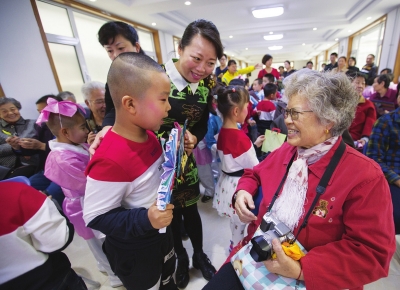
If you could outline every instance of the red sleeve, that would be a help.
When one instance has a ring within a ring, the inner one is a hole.
[[[391,259],[395,250],[395,237],[392,213],[393,211],[389,188],[384,176],[380,174],[376,177],[361,184],[352,191],[343,205],[343,220],[345,231],[340,240],[312,249],[300,260],[305,278],[305,282],[308,290],[331,289],[352,289],[372,282],[387,275]]]
[[[374,105],[371,103],[373,102],[369,102],[370,105],[366,111],[366,117],[363,129],[361,135],[361,136],[365,136],[369,137],[371,135],[373,126],[376,121],[376,111]]]

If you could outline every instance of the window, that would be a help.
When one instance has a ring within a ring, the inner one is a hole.
[[[97,37],[98,31],[102,25],[112,18],[107,19],[98,15],[99,14],[86,12],[91,9],[81,10],[47,0],[36,0],[36,3],[40,17],[41,23],[44,30],[56,72],[55,79],[57,77],[63,91],[71,91],[76,97],[79,103],[83,103],[83,98],[81,94],[81,88],[84,83],[93,80],[105,83],[111,62],[104,49],[99,43]],[[148,31],[143,27],[139,28],[133,25],[138,33],[140,44],[145,53],[157,61],[157,51],[153,35],[156,31]],[[111,19],[120,21],[122,19]]]
[[[181,41],[181,38],[174,36],[173,35],[173,40],[175,52],[175,58],[179,59],[179,56],[178,51],[179,45]]]
[[[351,37],[352,41],[351,52],[350,56],[356,57],[357,61],[357,66],[362,67],[365,63],[366,57],[370,54],[375,55],[375,65],[379,65],[380,56],[382,48],[386,16],[375,23],[363,30],[355,34]]]

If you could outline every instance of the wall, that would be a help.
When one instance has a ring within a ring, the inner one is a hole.
[[[379,67],[379,71],[387,67],[393,70],[396,59],[397,51],[399,43],[400,37],[400,6],[399,6],[387,14],[386,26],[385,30],[383,43],[381,57]],[[397,80],[394,81],[397,82]]]
[[[12,97],[20,101],[22,105],[21,115],[25,118],[36,119],[38,115],[35,104],[36,100],[42,96],[48,94],[57,94],[58,90],[40,34],[38,26],[29,0],[2,0],[0,3],[0,35],[2,36],[0,50],[0,83],[7,97]]]
[[[173,58],[175,58],[175,50],[173,40],[173,35],[167,33],[161,32],[163,31],[158,31],[160,39],[160,43],[162,54],[164,64],[165,63],[169,60]]]

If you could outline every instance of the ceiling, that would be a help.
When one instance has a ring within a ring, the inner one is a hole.
[[[274,62],[282,62],[287,59],[292,61],[301,60],[308,60],[332,46],[337,42],[370,24],[399,5],[399,0],[282,0],[190,0],[191,5],[184,5],[185,0],[97,0],[93,2],[89,0],[77,0],[80,2],[131,20],[146,26],[152,27],[152,22],[156,23],[155,29],[180,37],[187,24],[198,18],[202,18],[213,21],[218,28],[227,54],[236,59],[244,60],[252,64],[261,61],[262,56],[267,53],[271,54],[274,58]],[[283,15],[271,18],[254,18],[252,12],[253,8],[276,6],[281,4],[284,8]],[[269,35],[271,31],[275,34],[284,34],[281,40],[267,41],[263,39],[263,35]],[[281,50],[269,51],[268,46],[284,46]]]

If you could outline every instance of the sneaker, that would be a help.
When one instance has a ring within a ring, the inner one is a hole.
[[[201,199],[202,202],[205,203],[206,203],[212,200],[214,198],[211,196],[203,195],[203,197]]]
[[[211,262],[208,257],[204,252],[199,252],[201,253],[194,253],[193,256],[193,267],[197,269],[200,269],[204,278],[208,281],[210,281],[214,275],[215,275],[216,271],[215,267],[211,264]]]

